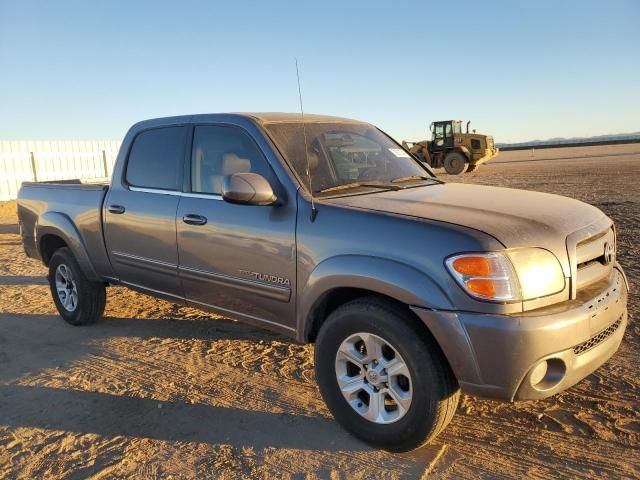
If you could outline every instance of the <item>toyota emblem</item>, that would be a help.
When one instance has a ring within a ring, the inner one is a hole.
[[[614,258],[614,250],[612,246],[609,242],[605,242],[604,247],[604,261],[606,265],[611,264]]]

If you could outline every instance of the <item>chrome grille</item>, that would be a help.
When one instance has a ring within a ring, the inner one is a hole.
[[[582,354],[595,347],[603,342],[613,334],[620,326],[622,322],[622,314],[613,324],[608,327],[592,337],[586,341],[572,348],[574,353],[574,354],[578,355]]]
[[[576,289],[579,290],[595,283],[605,278],[610,274],[615,262],[615,235],[612,228],[610,228],[578,243],[576,247],[576,260],[577,268]]]

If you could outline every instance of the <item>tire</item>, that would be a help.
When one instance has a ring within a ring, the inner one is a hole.
[[[451,175],[456,175],[464,173],[468,167],[468,163],[466,157],[462,153],[458,152],[451,152],[446,155],[444,162],[444,167],[447,173]]]
[[[52,296],[58,311],[62,317],[67,323],[76,326],[92,324],[102,317],[106,302],[106,289],[103,283],[89,281],[83,272],[69,248],[64,247],[55,251],[49,263],[49,270],[48,279]]]
[[[374,297],[365,297],[348,303],[333,311],[322,326],[317,339],[315,353],[316,376],[322,396],[336,420],[349,432],[371,445],[398,452],[413,450],[433,440],[450,422],[458,405],[460,394],[458,384],[441,350],[426,328],[402,308],[390,302]],[[382,347],[383,357],[394,356],[389,371],[382,370],[388,382],[375,385],[358,378],[365,371],[364,378],[369,378],[372,369],[378,369],[389,360],[380,360],[377,365],[373,362],[363,369],[354,368],[346,361],[348,368],[344,369],[345,358],[352,359],[352,352],[346,356],[342,353],[345,345],[358,347],[363,345],[359,342],[353,343],[353,339],[361,338],[362,334],[370,335],[367,342],[383,340],[388,348]],[[375,415],[375,404],[371,399],[381,394],[385,399],[380,415]],[[389,395],[393,383],[395,392],[394,398],[401,392],[404,396],[404,408]],[[407,381],[401,382],[403,374],[392,376],[391,370],[408,373]],[[339,385],[338,374],[345,388],[349,393],[344,394]],[[354,397],[355,384],[364,386]],[[406,369],[397,369],[398,363],[404,363]],[[365,391],[373,393],[374,397],[369,396]],[[376,416],[375,421],[367,418]]]

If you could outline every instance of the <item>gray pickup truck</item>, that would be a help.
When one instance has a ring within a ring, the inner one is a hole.
[[[18,215],[25,252],[47,264],[52,295],[60,315],[73,326],[92,323],[104,313],[106,286],[121,285],[180,304],[207,309],[290,336],[300,342],[314,342],[316,376],[322,396],[336,419],[358,438],[393,451],[411,450],[433,439],[452,419],[462,392],[508,401],[545,398],[572,386],[609,359],[620,345],[627,323],[627,280],[616,258],[616,233],[612,221],[597,208],[566,197],[512,189],[445,183],[382,131],[368,123],[329,116],[260,113],[196,115],[147,120],[132,126],[123,141],[110,185],[45,183],[24,183],[19,194]]]

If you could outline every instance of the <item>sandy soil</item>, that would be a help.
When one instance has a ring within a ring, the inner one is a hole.
[[[638,414],[640,329],[636,321],[640,307],[640,247],[640,147],[621,153],[613,147],[599,147],[575,160],[570,149],[560,153],[547,151],[532,162],[509,152],[474,173],[448,180],[516,187],[569,195],[598,206],[616,221],[619,235],[619,256],[631,281],[630,310],[632,319],[620,351],[605,366],[565,393],[543,401],[507,404],[464,397],[455,418],[436,443],[409,454],[395,455],[372,449],[349,436],[333,420],[320,398],[313,376],[313,347],[292,344],[285,338],[195,310],[177,306],[119,288],[110,289],[105,321],[90,327],[72,328],[57,316],[44,279],[45,267],[23,256],[18,234],[14,202],[0,203],[0,478],[240,478],[377,478],[542,478],[565,477],[629,478],[640,477],[640,418]]]

